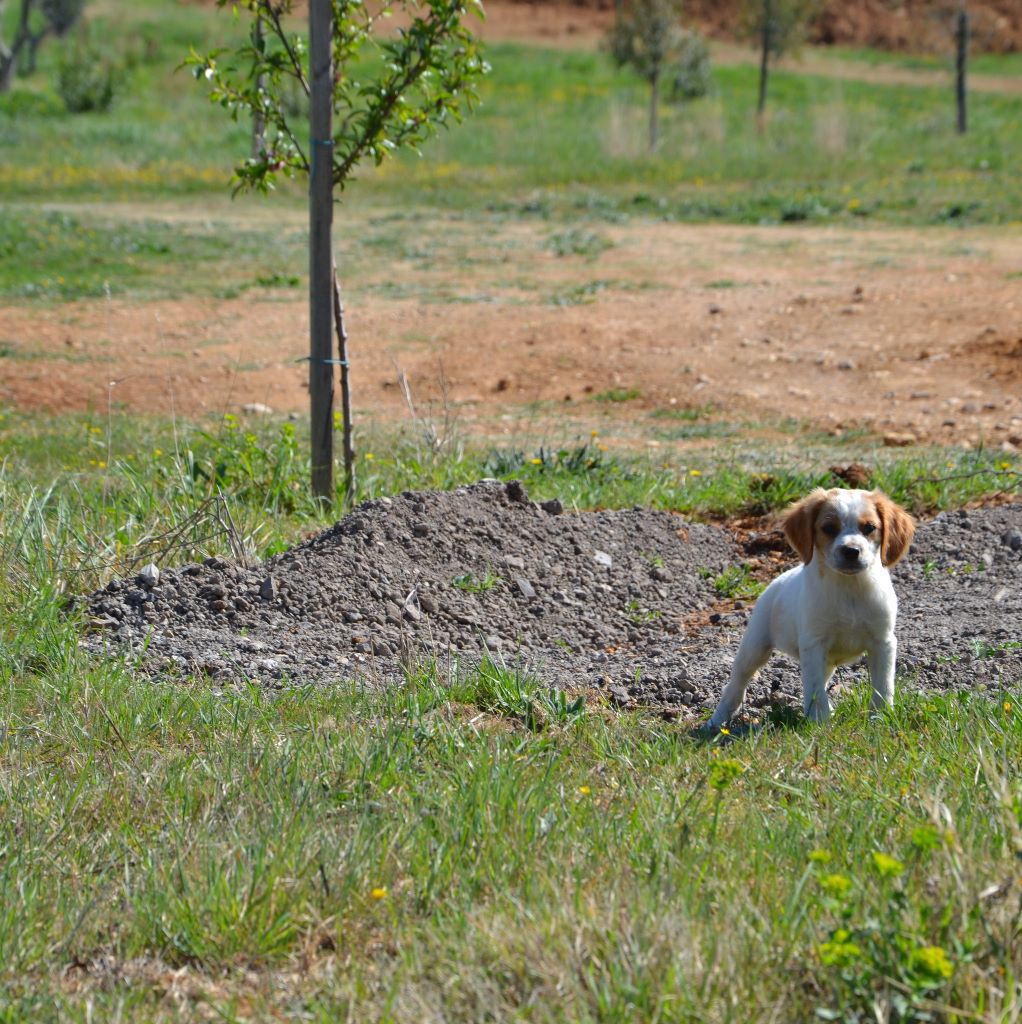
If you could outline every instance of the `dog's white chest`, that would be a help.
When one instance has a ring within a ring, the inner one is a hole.
[[[800,631],[802,641],[820,645],[826,652],[827,661],[832,665],[842,664],[856,658],[893,630],[896,602],[888,581],[887,588],[882,585],[868,588],[861,593],[818,593],[813,595]]]

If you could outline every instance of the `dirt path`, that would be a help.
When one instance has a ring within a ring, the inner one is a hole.
[[[892,443],[914,439],[1022,447],[1022,237],[1014,230],[851,230],[842,228],[702,226],[634,222],[599,229],[609,247],[596,256],[557,256],[549,246],[551,227],[542,223],[468,224],[440,218],[419,225],[423,234],[449,242],[420,262],[384,251],[376,265],[366,267],[349,301],[356,403],[361,417],[395,422],[408,414],[398,375],[405,372],[420,412],[443,401],[471,432],[500,434],[523,414],[588,419],[616,415],[626,429],[655,409],[714,406],[719,417],[765,426],[788,420],[837,432],[865,429],[887,436]],[[254,291],[232,301],[197,298],[144,302],[88,300],[47,308],[25,304],[0,307],[0,402],[22,408],[55,411],[112,408],[189,416],[232,411],[257,402],[280,412],[305,410],[306,300],[297,288],[286,292]]]

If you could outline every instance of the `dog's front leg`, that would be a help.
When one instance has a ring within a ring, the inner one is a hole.
[[[805,646],[799,651],[800,669],[803,686],[804,711],[807,718],[818,723],[826,722],[830,716],[830,704],[827,692],[827,684],[833,672],[832,667],[828,666],[825,651],[822,646]]]
[[[893,706],[895,669],[897,646],[896,637],[892,634],[878,642],[867,651],[867,662],[872,687],[871,702],[872,708],[877,710],[887,706]]]
[[[757,606],[733,664],[729,681],[723,691],[719,702],[708,724],[709,729],[716,730],[726,725],[743,701],[750,681],[757,671],[769,658],[772,648],[769,632],[769,615],[765,608],[762,610]]]

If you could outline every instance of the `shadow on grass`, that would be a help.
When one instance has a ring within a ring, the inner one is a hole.
[[[796,706],[778,701],[774,701],[764,715],[733,721],[721,729],[711,729],[707,723],[700,723],[692,727],[687,734],[687,738],[697,744],[707,746],[713,745],[722,746],[748,739],[766,731],[781,730],[804,731],[810,724]]]

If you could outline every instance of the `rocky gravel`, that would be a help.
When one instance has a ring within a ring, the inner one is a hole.
[[[258,566],[237,565],[218,558],[179,567],[153,566],[77,600],[89,625],[81,643],[92,651],[125,653],[152,672],[202,673],[218,681],[250,679],[271,687],[355,679],[385,685],[424,661],[435,661],[447,672],[470,666],[486,653],[561,688],[598,688],[615,704],[649,703],[694,717],[715,703],[750,611],[745,602],[721,597],[713,582],[726,568],[744,563],[764,581],[793,561],[778,533],[735,533],[649,509],[571,513],[557,501],[533,503],[518,482],[485,481],[448,492],[410,492],[366,502],[329,529]],[[905,685],[928,689],[1018,685],[1022,677],[1022,504],[945,513],[920,525],[911,553],[893,570],[901,607],[899,672]],[[749,689],[749,706],[800,701],[797,668],[777,654]],[[837,688],[865,675],[858,664],[838,671]]]

